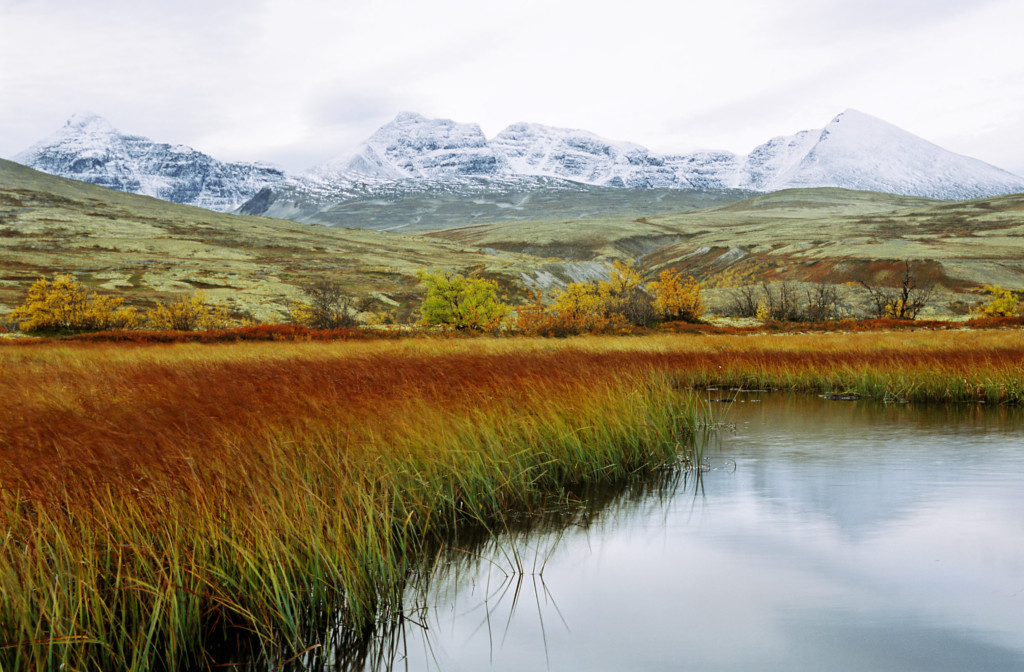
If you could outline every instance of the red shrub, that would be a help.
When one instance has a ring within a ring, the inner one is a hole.
[[[212,343],[254,341],[312,341],[361,340],[385,337],[391,332],[378,332],[355,328],[315,329],[299,325],[281,324],[264,324],[260,325],[201,331],[161,331],[127,330],[108,331],[70,336],[67,340],[95,342],[156,343]]]

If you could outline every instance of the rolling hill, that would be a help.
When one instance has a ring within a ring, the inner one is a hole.
[[[712,208],[660,196],[656,190],[617,190],[618,201],[609,202],[605,191],[564,196],[562,215],[548,203],[536,218],[528,199],[521,203],[520,218],[488,221],[417,235],[314,225],[252,216],[224,214],[117,191],[41,173],[11,162],[0,161],[0,314],[20,303],[29,285],[39,277],[68,271],[98,291],[122,294],[136,306],[201,289],[239,313],[263,320],[280,320],[305,283],[324,276],[340,280],[355,297],[375,297],[381,306],[407,311],[418,302],[417,270],[440,268],[481,273],[499,280],[513,300],[531,288],[555,289],[569,282],[605,278],[610,259],[631,258],[652,275],[667,267],[696,275],[715,298],[715,288],[774,280],[838,283],[889,282],[904,259],[920,260],[945,293],[937,306],[943,309],[950,300],[973,301],[980,286],[989,282],[1015,289],[1024,288],[1024,194],[956,202],[834,188],[784,190],[741,200],[705,195]],[[365,201],[355,219],[400,221],[413,215],[394,211],[393,203]],[[452,195],[447,203],[453,209],[478,207]]]
[[[131,303],[143,305],[178,294],[203,289],[212,299],[227,302],[235,312],[266,320],[281,319],[291,299],[300,297],[300,286],[324,276],[341,280],[356,297],[378,296],[385,305],[401,304],[416,293],[415,271],[442,266],[463,271],[478,268],[497,277],[514,278],[533,266],[532,260],[515,254],[491,253],[438,239],[308,225],[289,221],[218,213],[49,175],[0,159],[0,305],[9,309],[21,302],[29,285],[40,277],[68,271],[94,289],[126,296]]]

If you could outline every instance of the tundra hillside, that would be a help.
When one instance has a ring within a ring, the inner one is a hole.
[[[593,193],[559,192],[558,207],[541,204],[509,221],[489,221],[473,211],[471,202],[448,195],[462,206],[449,229],[424,235],[326,227],[258,217],[228,215],[110,190],[41,173],[9,162],[0,162],[0,323],[39,278],[70,274],[93,291],[118,296],[142,310],[200,290],[238,316],[271,323],[288,318],[290,302],[303,297],[303,288],[324,278],[340,283],[347,295],[405,319],[416,313],[423,294],[416,273],[441,269],[465,275],[474,273],[497,282],[511,304],[530,304],[529,291],[552,292],[575,282],[608,279],[614,260],[632,260],[646,281],[655,281],[664,269],[694,279],[705,288],[709,314],[728,311],[733,288],[771,282],[827,283],[839,287],[856,318],[871,302],[859,284],[896,285],[906,260],[912,260],[917,277],[936,288],[925,316],[966,310],[988,285],[1024,290],[1023,194],[955,202],[829,188],[788,190],[709,208],[707,199],[675,200],[669,212],[663,203],[655,208],[644,190],[593,188]],[[385,217],[384,229],[407,225],[431,199],[398,208],[387,202],[365,205],[379,210],[358,217]]]

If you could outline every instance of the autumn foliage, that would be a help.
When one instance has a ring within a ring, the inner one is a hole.
[[[465,277],[455,272],[419,273],[419,280],[426,286],[426,294],[421,308],[422,322],[425,326],[432,326],[489,331],[499,328],[509,311],[509,307],[498,299],[498,287],[493,281],[476,277]]]
[[[539,292],[534,292],[532,303],[517,308],[514,326],[517,332],[529,336],[563,337],[585,333],[595,334],[614,333],[628,329],[630,325],[621,314],[606,314],[600,308],[600,299],[595,287],[584,283],[574,283],[557,295],[553,304],[547,306]]]
[[[654,298],[654,306],[665,320],[680,320],[688,322],[697,322],[703,317],[706,307],[701,295],[701,286],[692,275],[682,281],[680,273],[665,269],[660,275],[658,280],[647,284],[647,288]]]
[[[25,333],[94,332],[135,329],[145,327],[157,330],[191,331],[224,328],[231,322],[227,308],[210,303],[203,292],[165,302],[159,302],[142,316],[136,308],[124,306],[124,298],[91,293],[86,286],[69,275],[58,275],[51,281],[41,278],[32,285],[24,302],[10,314],[10,319]]]
[[[996,285],[985,285],[984,290],[988,293],[989,297],[987,302],[971,312],[977,317],[1010,317],[1024,314],[1024,309],[1018,296],[1011,291]]]
[[[327,279],[321,279],[308,284],[302,288],[307,301],[293,301],[289,308],[290,317],[294,323],[317,329],[333,329],[354,326],[356,322],[352,314],[354,301],[344,291],[340,283]]]
[[[516,323],[517,330],[529,335],[545,335],[560,336],[583,333],[611,333],[635,327],[647,327],[659,319],[684,319],[695,321],[703,314],[704,304],[700,297],[700,285],[690,277],[684,284],[670,271],[663,272],[660,281],[644,284],[641,274],[630,262],[614,261],[609,279],[605,281],[569,284],[565,290],[555,294],[550,305],[544,305],[539,294],[535,294],[532,305],[519,308]]]
[[[178,298],[168,302],[158,302],[156,306],[147,312],[147,322],[153,329],[162,330],[193,331],[223,328],[229,323],[230,317],[225,307],[210,304],[204,292],[198,292],[190,296]]]
[[[89,292],[87,288],[69,275],[57,275],[52,282],[42,277],[32,285],[24,302],[11,313],[10,318],[24,332],[74,332],[132,328],[138,325],[139,319],[136,309],[123,306],[124,298],[100,295]]]

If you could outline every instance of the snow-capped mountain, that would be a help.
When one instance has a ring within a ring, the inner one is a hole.
[[[449,120],[433,120],[411,112],[402,112],[389,124],[380,128],[352,154],[315,167],[306,173],[307,177],[325,182],[354,181],[384,182],[407,179],[424,180],[443,180],[461,177],[499,177],[511,175],[506,162],[489,142],[477,124],[459,123]]]
[[[791,174],[807,154],[808,154],[818,141],[822,131],[805,130],[791,136],[782,136],[774,138],[752,150],[744,162],[742,183],[750,189],[758,191],[771,191],[779,176]]]
[[[837,116],[818,134],[806,132],[787,138],[777,138],[755,149],[748,158],[748,167],[753,159],[758,171],[751,170],[750,188],[769,191],[793,187],[815,187],[828,186],[957,200],[1024,191],[1024,178],[972,158],[953,153],[875,117],[853,110],[847,110]]]
[[[416,181],[443,182],[457,187],[460,179],[550,178],[595,186],[637,188],[778,190],[793,187],[830,186],[950,199],[963,199],[1024,191],[1024,179],[978,160],[954,154],[886,122],[852,109],[835,116],[826,128],[777,137],[755,148],[745,157],[722,151],[704,151],[678,155],[657,153],[635,143],[611,141],[589,132],[528,123],[512,124],[488,141],[477,125],[427,119],[414,113],[403,113],[377,131],[352,155],[324,164],[297,178],[300,190],[326,185]]]
[[[184,145],[172,145],[154,142],[144,137],[122,134],[103,118],[93,114],[76,114],[54,134],[14,157],[15,161],[44,172],[92,183],[121,191],[151,196],[170,201],[194,205],[217,211],[234,210],[264,188],[276,186],[285,178],[281,171],[265,165],[244,163],[224,163]]]
[[[317,166],[297,178],[311,189],[329,184],[347,183],[370,184],[408,180],[457,183],[462,178],[499,180],[503,182],[535,178],[547,178],[594,186],[637,188],[710,189],[733,188],[742,180],[740,173],[742,160],[729,152],[702,152],[684,156],[659,155],[636,143],[610,141],[587,131],[524,123],[513,124],[488,141],[478,125],[431,119],[409,112],[404,112],[376,132],[353,153]]]
[[[515,172],[522,175],[553,177],[593,185],[639,188],[661,187],[676,188],[690,188],[689,182],[662,158],[635,143],[609,141],[586,131],[551,127],[538,124],[518,123],[506,128],[491,140],[491,144]]]
[[[223,163],[185,146],[156,143],[142,137],[122,134],[96,115],[76,115],[56,134],[15,157],[15,161],[46,172],[122,190],[223,211],[244,207],[243,212],[303,219],[341,202],[378,195],[390,201],[410,193],[464,194],[467,198],[566,188],[581,185],[601,188],[772,191],[793,187],[840,187],[956,200],[1024,191],[1024,178],[971,158],[954,154],[877,118],[850,109],[836,116],[824,129],[773,138],[742,157],[722,150],[663,155],[634,143],[607,140],[589,132],[528,123],[514,123],[489,140],[477,124],[461,123],[404,112],[378,130],[351,153],[291,177],[263,164]]]

